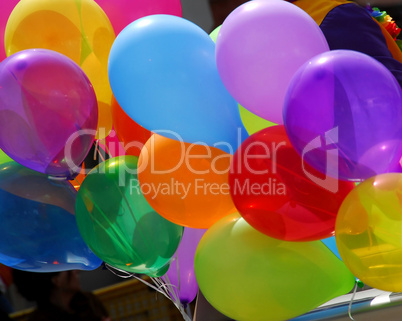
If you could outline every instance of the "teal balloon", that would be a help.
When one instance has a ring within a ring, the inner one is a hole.
[[[141,192],[138,181],[137,172],[138,157],[132,156],[121,156],[106,160],[94,168],[86,177],[80,187],[75,205],[77,224],[83,238],[93,252],[105,262],[114,267],[128,272],[146,274],[150,276],[159,276],[165,273],[183,235],[184,227],[175,224],[165,219],[152,209]]]
[[[74,206],[77,192],[68,181],[52,180],[46,175],[29,169],[13,161],[0,165],[0,263],[16,269],[34,272],[56,272],[70,270],[94,270],[103,263],[89,248],[82,238],[78,229],[74,214]]]
[[[218,73],[215,58],[215,44],[208,34],[195,24],[183,18],[169,15],[152,15],[138,19],[126,27],[117,37],[111,49],[108,68],[111,87],[116,99],[124,111],[136,122],[145,128],[167,137],[191,143],[201,142],[221,149],[231,154],[248,135],[241,121],[237,103],[224,86]]]

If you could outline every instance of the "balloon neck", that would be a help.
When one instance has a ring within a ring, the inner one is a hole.
[[[363,288],[364,287],[364,283],[362,281],[358,280],[357,279],[356,283],[359,288]]]

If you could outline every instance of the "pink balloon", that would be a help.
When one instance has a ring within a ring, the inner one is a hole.
[[[115,157],[127,155],[126,154],[125,150],[122,144],[119,140],[114,129],[112,129],[108,136],[106,136],[104,140],[99,140],[98,143],[100,147],[108,153],[110,157]]]
[[[99,4],[106,14],[111,22],[115,31],[116,35],[128,25],[135,20],[148,15],[159,14],[167,14],[181,17],[182,13],[181,0],[94,0]]]
[[[230,93],[242,106],[261,117],[278,124],[283,124],[282,109],[287,88],[294,73],[309,59],[321,53],[329,50],[328,44],[322,32],[317,24],[306,12],[289,2],[277,0],[254,0],[246,3],[233,10],[223,23],[217,37],[216,46],[216,56],[218,71],[224,84]]]
[[[10,15],[12,11],[16,5],[19,1],[20,0],[4,0],[0,1],[0,43],[1,41],[0,48],[1,46],[0,53],[0,61],[5,60],[6,56],[4,45],[4,35],[7,22]]]

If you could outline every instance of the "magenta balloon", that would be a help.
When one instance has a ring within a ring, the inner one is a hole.
[[[51,176],[62,177],[70,179],[76,175],[74,165],[80,165],[90,149],[95,136],[97,125],[97,100],[92,86],[87,77],[77,64],[65,56],[54,51],[43,49],[30,49],[15,53],[0,63],[0,147],[6,154],[17,162],[26,167]]]
[[[318,54],[329,50],[327,42],[317,23],[303,10],[288,2],[279,0],[253,0],[245,3],[234,10],[223,23],[219,32],[216,43],[216,57],[218,70],[224,84],[232,96],[244,107],[255,114],[274,123],[283,124],[282,113],[282,107],[287,88],[292,76],[304,62]]]
[[[181,0],[106,0],[95,0],[104,11],[112,24],[116,35],[132,22],[145,16],[156,14],[167,14],[181,17],[182,13]]]
[[[176,297],[179,298],[181,303],[185,305],[192,302],[195,298],[198,292],[198,284],[195,277],[194,266],[194,259],[196,250],[199,242],[206,231],[206,229],[197,229],[185,227],[182,239],[174,256],[175,260],[171,262],[169,269],[166,274],[162,278],[166,284],[171,284]]]
[[[377,174],[401,170],[400,160],[402,153],[402,91],[397,81],[388,69],[371,57],[356,51],[344,50],[335,50],[318,55],[309,61],[298,70],[290,84],[284,108],[284,118],[286,131],[292,144],[306,162],[325,174],[347,180],[362,180]]]
[[[12,11],[16,5],[19,1],[20,0],[2,0],[4,1],[0,1],[0,52],[0,61],[4,60],[6,58],[6,54],[4,44],[4,35],[7,22],[10,15]]]

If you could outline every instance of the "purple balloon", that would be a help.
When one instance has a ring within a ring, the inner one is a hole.
[[[165,283],[171,285],[171,292],[174,291],[171,296],[179,298],[180,302],[185,305],[192,302],[196,297],[198,290],[198,285],[195,277],[194,266],[194,259],[196,250],[199,242],[206,231],[206,229],[198,229],[185,227],[181,242],[175,254],[167,272],[162,278]]]
[[[329,47],[324,35],[318,25],[305,11],[286,1],[272,0],[255,0],[246,2],[230,13],[223,23],[219,31],[216,42],[216,58],[218,71],[225,86],[238,103],[258,116],[278,124],[283,124],[282,112],[283,104],[287,88],[293,75],[301,65],[316,55],[328,51]]]
[[[335,50],[318,55],[302,66],[293,77],[288,90],[284,108],[284,123],[290,141],[305,161],[324,174],[346,180],[362,180],[377,174],[402,170],[399,163],[402,153],[402,91],[397,81],[388,69],[375,59],[359,52],[347,50]]]
[[[57,52],[43,49],[29,49],[17,53],[7,58],[0,63],[0,148],[10,157],[22,165],[39,172],[58,177],[66,177],[70,179],[76,175],[77,166],[81,164],[91,147],[95,137],[98,119],[97,100],[92,85],[85,74],[78,65],[69,58]]]

